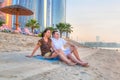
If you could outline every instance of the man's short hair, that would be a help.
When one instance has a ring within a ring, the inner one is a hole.
[[[59,31],[57,31],[56,30],[52,32],[52,36],[53,35],[57,32]]]

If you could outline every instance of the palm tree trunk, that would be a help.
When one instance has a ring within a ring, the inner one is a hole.
[[[68,32],[66,32],[66,38],[70,38],[68,36]]]
[[[60,30],[60,38],[62,38],[62,32]]]
[[[34,33],[34,28],[32,26],[32,33]]]

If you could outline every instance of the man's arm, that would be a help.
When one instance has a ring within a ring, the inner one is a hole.
[[[71,47],[75,47],[76,46],[71,43],[67,41],[66,45],[67,44],[71,46]]]
[[[51,42],[52,48],[56,53],[58,52],[53,43],[54,42]]]

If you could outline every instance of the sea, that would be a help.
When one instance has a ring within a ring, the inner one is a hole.
[[[114,48],[106,47],[96,47],[102,49],[114,50],[119,51],[120,53],[120,48],[116,48],[112,47]]]

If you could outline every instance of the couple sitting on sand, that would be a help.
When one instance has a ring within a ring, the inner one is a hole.
[[[69,65],[74,65],[78,64],[82,66],[88,66],[88,63],[85,62],[80,59],[78,52],[75,46],[72,44],[59,37],[60,36],[58,31],[53,31],[52,34],[52,38],[50,38],[51,36],[51,30],[49,29],[45,29],[42,34],[42,37],[38,42],[31,55],[27,56],[29,57],[33,57],[33,56],[39,47],[41,50],[41,55],[46,58],[52,58],[59,57],[61,60]],[[73,57],[74,54],[75,57]],[[72,54],[73,52],[73,55]]]

